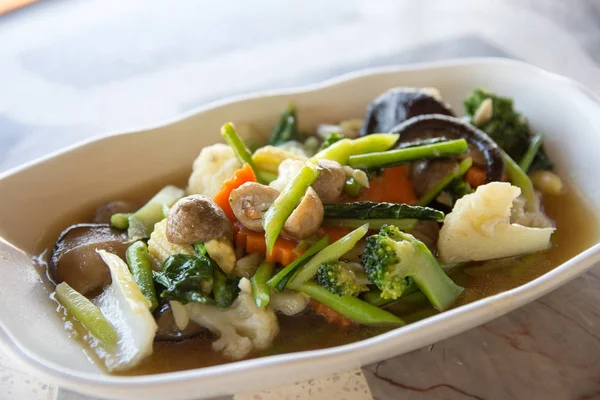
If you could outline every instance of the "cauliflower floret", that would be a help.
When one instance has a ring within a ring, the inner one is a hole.
[[[220,238],[213,239],[204,243],[209,256],[210,256],[225,273],[231,274],[236,264],[236,257],[232,242],[227,238],[222,237]]]
[[[269,183],[269,186],[281,192],[286,186],[295,176],[298,173],[305,163],[304,161],[291,159],[286,159],[279,164],[278,173],[279,171],[278,178]]]
[[[467,195],[457,201],[451,213],[446,216],[438,241],[438,246],[441,262],[450,263],[487,260],[536,252],[548,248],[550,243],[550,237],[554,231],[553,227],[539,228],[532,228],[510,222],[513,201],[521,194],[519,188],[503,182],[493,182],[488,184],[478,187],[475,193]]]
[[[203,148],[193,164],[193,170],[188,182],[188,186],[187,190],[188,194],[202,194],[212,198],[215,196],[220,189],[223,182],[231,178],[238,169],[242,166],[231,147],[225,144],[216,144]]]
[[[246,278],[242,278],[239,283],[240,293],[232,305],[226,309],[219,309],[212,305],[205,305],[191,302],[186,305],[191,320],[215,333],[219,338],[212,344],[213,350],[222,352],[224,356],[234,360],[242,359],[255,350],[264,350],[270,346],[279,331],[279,326],[274,311],[269,307],[262,309],[257,306],[252,295],[251,282]]]

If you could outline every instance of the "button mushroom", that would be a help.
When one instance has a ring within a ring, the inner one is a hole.
[[[454,115],[449,105],[442,101],[438,91],[433,88],[395,88],[384,93],[379,96],[369,105],[360,133],[363,136],[373,133],[385,133],[390,132],[393,127],[415,116],[431,114]]]
[[[504,173],[504,164],[503,153],[496,143],[485,133],[477,128],[457,118],[443,115],[421,115],[423,116],[414,117],[398,125],[391,130],[392,133],[400,133],[400,142],[413,141],[418,139],[422,139],[443,137],[451,139],[463,138],[477,149],[482,155],[487,166],[486,177],[486,182],[498,181],[502,180]]]
[[[346,174],[342,166],[337,161],[321,160],[317,163],[321,169],[319,176],[316,181],[312,185],[312,187],[315,191],[323,203],[333,203],[339,200],[346,180]]]
[[[49,265],[49,271],[53,279],[58,283],[65,281],[77,291],[85,295],[103,287],[111,283],[110,271],[95,249],[102,249],[115,254],[123,258],[127,247],[129,243],[126,233],[116,230],[105,224],[77,224],[71,226],[62,232],[57,240]]]
[[[166,234],[167,238],[171,243],[184,245],[208,241],[220,237],[230,238],[232,234],[232,229],[231,224],[223,211],[213,200],[206,196],[202,195],[190,195],[179,200],[172,206],[168,213]]]
[[[234,214],[241,224],[248,229],[257,232],[264,232],[262,216],[264,214],[279,195],[279,191],[273,188],[254,182],[247,182],[231,192],[229,200]]]
[[[323,221],[324,211],[323,204],[313,188],[309,187],[305,195],[299,204],[287,220],[284,226],[284,235],[292,239],[301,240],[309,238],[317,232]]]

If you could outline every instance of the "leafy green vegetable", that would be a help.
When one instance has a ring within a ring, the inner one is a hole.
[[[338,218],[345,219],[359,219],[363,220],[376,219],[407,219],[430,220],[441,222],[444,220],[444,213],[438,210],[432,208],[420,206],[413,206],[406,204],[401,204],[381,202],[382,203],[364,201],[366,202],[341,203],[337,204],[324,204],[324,218],[329,219],[334,219]]]
[[[233,302],[239,292],[239,278],[227,276],[217,265],[213,269],[213,284],[212,291],[216,305],[220,308],[228,308]]]
[[[331,133],[329,133],[324,139],[319,149],[319,151],[323,150],[329,147],[334,143],[339,141],[345,138],[343,134],[335,132]]]
[[[185,304],[189,302],[197,302],[202,304],[213,303],[213,299],[201,290],[201,281],[213,281],[213,270],[218,268],[213,261],[205,255],[174,254],[168,257],[163,264],[161,272],[154,272],[154,280],[165,288],[160,295],[160,297],[167,300],[175,300]]]
[[[480,106],[483,101],[489,98],[492,99],[493,111],[491,120],[479,127],[485,132],[503,149],[515,160],[521,160],[528,148],[531,139],[528,123],[526,118],[514,110],[512,99],[500,96],[494,93],[481,88],[476,88],[471,95],[465,99],[464,103],[467,114],[472,117]],[[532,169],[552,169],[552,163],[545,153],[541,146],[537,151],[532,163]]]
[[[378,234],[368,237],[365,249],[361,256],[361,260],[367,273],[369,280],[380,288],[382,299],[398,299],[414,284],[424,293],[435,308],[441,311],[451,306],[463,290],[450,279],[439,265],[427,246],[409,234],[402,232],[394,226],[384,226]]]
[[[369,282],[363,268],[360,264],[339,260],[326,263],[320,265],[315,279],[318,284],[332,293],[341,296],[357,296],[361,293],[369,290],[367,286]]]
[[[317,284],[313,282],[308,282],[301,285],[298,290],[330,308],[347,317],[353,321],[360,324],[382,324],[405,325],[404,321],[397,316],[352,296],[339,296],[330,292]]]
[[[268,143],[275,146],[290,141],[300,141],[300,134],[298,130],[297,123],[296,110],[295,105],[290,103],[282,112],[278,123],[272,133]]]

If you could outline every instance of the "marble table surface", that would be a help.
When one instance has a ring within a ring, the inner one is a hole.
[[[0,172],[91,136],[148,125],[175,116],[213,100],[250,91],[295,86],[318,81],[360,68],[475,56],[496,56],[520,59],[573,78],[600,94],[600,1],[490,0],[421,1],[309,0],[300,3],[265,0],[250,2],[182,0],[176,2],[132,0],[45,1],[0,17]],[[236,399],[461,399],[600,399],[600,269],[596,269],[518,311],[424,349],[346,373],[263,392],[235,395]],[[0,399],[90,399],[21,372],[17,362],[0,354]]]

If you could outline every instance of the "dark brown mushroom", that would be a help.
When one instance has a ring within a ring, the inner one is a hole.
[[[61,233],[55,245],[49,265],[49,271],[55,283],[66,282],[77,291],[85,295],[111,283],[110,271],[105,263],[97,253],[95,249],[102,249],[115,254],[123,258],[127,247],[129,245],[126,233],[112,228],[106,224],[77,224],[69,227]]]
[[[440,114],[452,116],[454,115],[449,105],[442,101],[435,89],[419,88],[396,88],[385,92],[375,99],[369,106],[366,113],[365,119],[360,132],[360,136],[364,136],[372,133],[388,133],[397,125],[415,116],[431,114]]]
[[[168,302],[165,302],[160,304],[154,312],[154,316],[158,326],[155,337],[155,341],[182,341],[197,336],[206,331],[207,330],[190,320],[187,326],[183,331],[179,330],[175,322],[172,310]]]
[[[178,200],[171,208],[168,213],[166,234],[167,238],[171,243],[178,244],[192,244],[200,242],[206,242],[216,238],[226,237],[230,238],[232,234],[232,226],[224,212],[213,200],[206,196],[202,195],[191,195]]]
[[[324,215],[324,210],[323,205],[319,197],[313,188],[309,187],[306,193],[299,204],[287,220],[284,226],[283,235],[293,239],[300,240],[307,239],[316,233],[322,224]]]
[[[450,173],[454,169],[459,165],[455,158],[438,158],[440,159],[427,160],[423,160],[412,163],[411,168],[411,180],[416,194],[419,199],[423,196],[432,188]]]
[[[279,191],[273,188],[254,182],[247,182],[232,191],[229,198],[230,204],[235,215],[239,222],[247,228],[256,232],[264,232],[262,217],[275,200],[279,195]]]
[[[391,129],[391,133],[400,133],[400,142],[413,142],[420,139],[427,139],[439,137],[445,137],[449,139],[456,139],[463,138],[477,149],[483,157],[487,166],[486,177],[486,182],[498,181],[502,180],[504,173],[504,163],[503,152],[493,140],[484,132],[462,120],[457,118],[444,115],[422,115],[408,120]]]
[[[109,224],[112,215],[118,213],[131,213],[136,211],[137,207],[133,204],[128,202],[122,201],[112,201],[101,206],[96,209],[94,220],[94,223]]]

